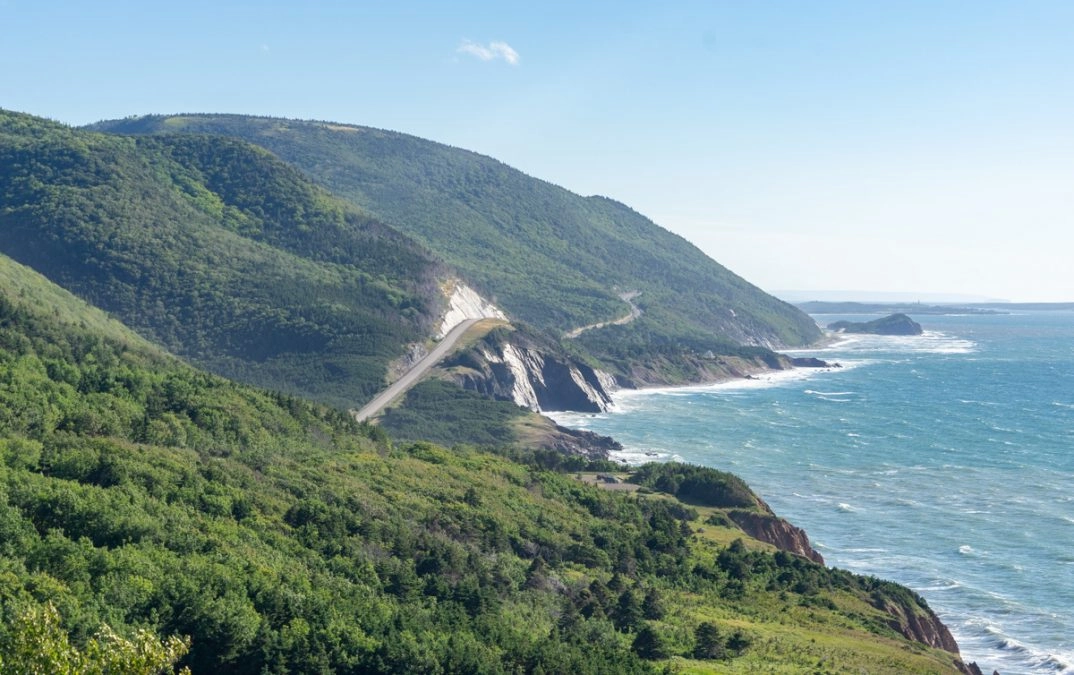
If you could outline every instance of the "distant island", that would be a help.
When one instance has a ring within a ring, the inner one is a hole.
[[[828,329],[838,332],[884,335],[919,335],[923,333],[923,327],[905,314],[897,313],[882,318],[867,322],[838,321],[828,325]]]

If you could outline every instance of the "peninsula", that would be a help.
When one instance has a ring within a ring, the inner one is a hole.
[[[923,333],[922,326],[903,313],[897,313],[882,318],[866,322],[839,321],[828,324],[828,329],[836,332],[847,333],[887,335],[919,335]]]

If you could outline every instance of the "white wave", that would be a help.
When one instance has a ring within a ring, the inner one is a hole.
[[[801,354],[807,355],[818,352],[827,352],[844,350],[848,346],[860,341],[866,335],[860,334],[834,333],[827,333],[826,337],[832,341],[822,346],[800,349],[784,350],[783,353],[794,355]]]
[[[819,351],[880,352],[925,353],[942,354],[968,354],[977,351],[977,342],[933,330],[925,330],[921,335],[907,336],[857,335],[850,339],[844,340]]]
[[[959,553],[963,555],[971,555],[975,552],[971,545],[961,545],[958,550]]]
[[[847,503],[842,503],[842,502],[838,504],[838,510],[845,512],[855,512],[856,510],[854,507]]]
[[[929,585],[913,587],[915,591],[924,593],[948,591],[963,588],[963,584],[956,580],[948,579],[937,579]]]
[[[1002,672],[1049,672],[1064,675],[1074,674],[1074,654],[1068,650],[1046,650],[1013,637],[1007,629],[992,618],[980,616],[974,616],[966,619],[961,627],[953,631],[954,636],[963,649],[963,654],[967,655],[971,649],[988,652],[974,657],[978,662],[986,663]]]
[[[618,413],[636,410],[630,403],[644,398],[665,396],[672,397],[682,397],[702,393],[713,393],[749,389],[758,389],[779,386],[824,375],[838,374],[859,367],[879,363],[870,359],[849,359],[839,361],[839,367],[823,368],[799,368],[776,371],[764,371],[746,378],[732,379],[714,383],[675,386],[649,387],[634,389],[619,389],[612,394],[613,402],[610,412]],[[819,395],[847,395],[855,392],[836,392],[825,394],[821,392],[813,392]]]
[[[1050,668],[1062,675],[1068,675],[1074,672],[1074,652],[1059,652],[1057,653],[1048,654],[1040,656],[1040,665]]]
[[[1074,409],[1074,403],[1065,403],[1057,401],[1053,401],[1052,404],[1054,406],[1069,409]]]
[[[609,456],[612,460],[625,463],[631,465],[638,465],[650,462],[684,461],[681,455],[660,449],[642,448],[624,448],[623,450],[610,452]]]
[[[855,395],[857,392],[850,391],[828,392],[819,391],[810,389],[806,389],[803,393],[811,395],[822,396],[840,396]]]
[[[1034,672],[1050,672],[1062,675],[1068,675],[1074,672],[1074,653],[1066,652],[1051,652],[1040,649],[1020,641],[1006,634],[996,625],[985,625],[985,630],[994,636],[996,645],[1000,650],[1009,652],[1019,655],[1022,661],[1030,664]],[[1011,672],[1008,668],[1004,668],[1004,672]]]

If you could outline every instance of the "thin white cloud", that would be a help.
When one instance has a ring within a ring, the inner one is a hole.
[[[485,45],[480,44],[464,39],[456,51],[460,53],[471,55],[483,61],[489,61],[500,59],[511,65],[518,65],[520,58],[518,52],[505,42],[499,41],[493,41]]]

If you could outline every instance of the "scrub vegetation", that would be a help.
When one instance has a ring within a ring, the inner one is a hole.
[[[193,673],[376,672],[513,672],[646,673],[671,666],[684,672],[772,670],[787,672],[953,672],[953,655],[902,639],[891,626],[882,603],[919,607],[919,599],[897,585],[827,569],[712,523],[713,506],[690,506],[667,494],[606,491],[574,478],[581,466],[555,468],[546,455],[518,449],[392,441],[382,429],[354,423],[346,414],[286,394],[262,391],[200,371],[164,353],[25,267],[0,256],[0,553],[0,656],[4,666],[92,657],[120,672],[155,672],[188,666]],[[705,483],[704,470],[689,469],[688,474]]]

